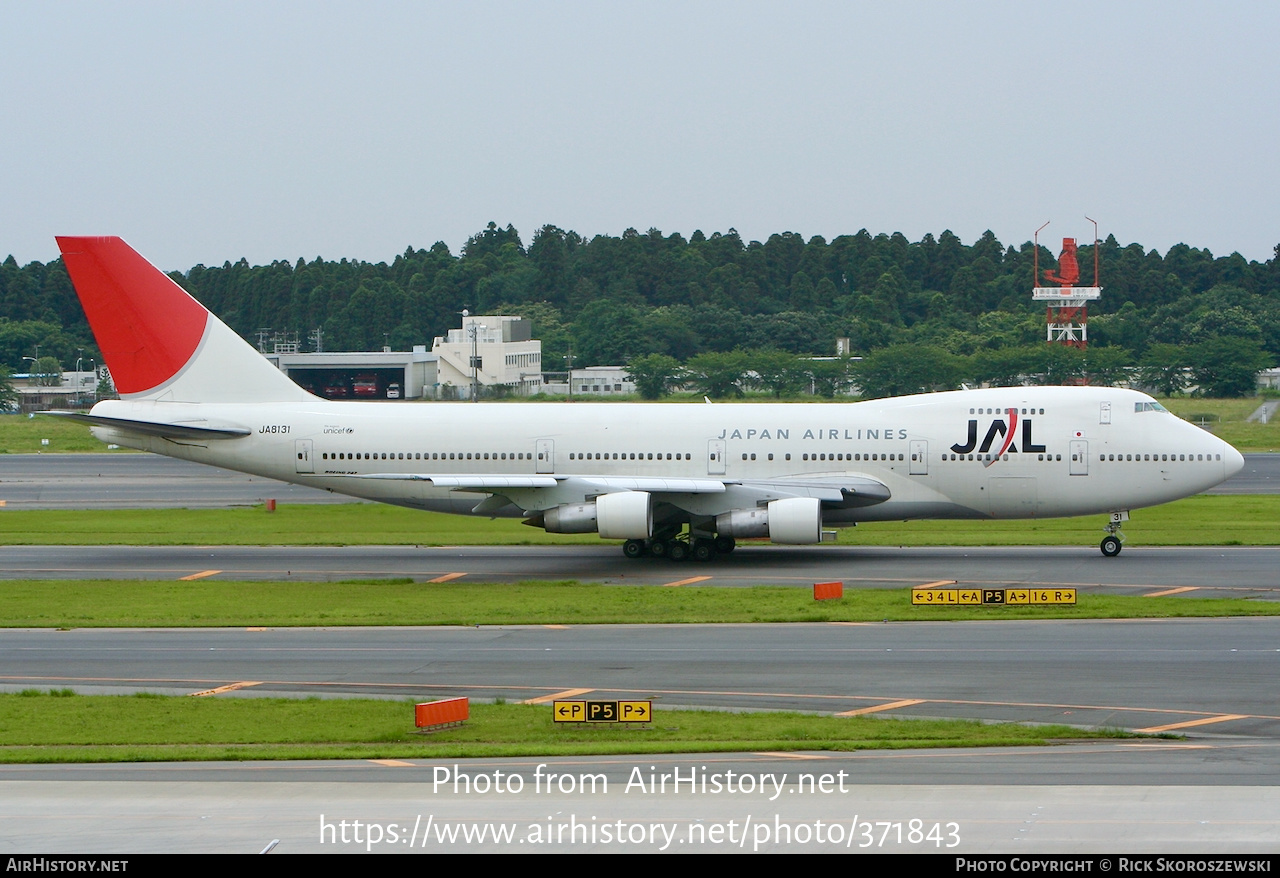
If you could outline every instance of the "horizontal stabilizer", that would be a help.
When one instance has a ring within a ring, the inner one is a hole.
[[[59,411],[48,411],[40,414],[50,415],[76,421],[90,425],[128,431],[139,434],[171,439],[235,439],[250,435],[252,431],[240,426],[225,424],[212,424],[205,419],[189,422],[160,422],[110,417],[81,412]]]

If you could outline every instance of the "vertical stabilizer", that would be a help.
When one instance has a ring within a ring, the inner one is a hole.
[[[57,237],[63,259],[118,391],[126,399],[183,402],[244,402],[301,401],[311,397],[186,292],[118,237]]]

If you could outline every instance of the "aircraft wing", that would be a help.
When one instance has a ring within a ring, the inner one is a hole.
[[[743,486],[775,491],[790,496],[801,496],[816,497],[825,503],[848,508],[874,505],[889,500],[892,494],[887,485],[869,476],[853,474],[839,476],[797,479],[777,479],[765,481],[742,481]]]
[[[537,488],[554,488],[558,483],[554,476],[495,475],[489,474],[451,474],[447,475],[408,473],[345,474],[344,478],[364,480],[411,481],[428,482],[434,487],[458,490],[485,492],[491,493],[508,488],[532,489]]]
[[[873,505],[891,499],[889,487],[874,478],[855,474],[817,478],[750,481],[709,478],[676,478],[558,474],[530,475],[401,473],[391,472],[343,476],[350,479],[367,480],[417,481],[430,483],[433,487],[505,497],[526,511],[545,509],[565,503],[581,502],[600,495],[639,490],[676,506],[705,513],[714,510],[725,511],[777,499],[813,497],[828,505],[848,508]],[[727,495],[721,501],[709,495]]]
[[[563,488],[580,489],[586,496],[623,491],[646,491],[652,493],[717,493],[725,491],[725,482],[713,479],[552,475],[537,475],[453,474],[374,473],[344,476],[348,478],[377,480],[414,481],[430,482],[434,487],[499,494],[505,489],[538,489]]]

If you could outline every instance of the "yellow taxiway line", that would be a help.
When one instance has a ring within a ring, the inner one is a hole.
[[[834,715],[840,717],[849,717],[865,715],[883,711],[896,709],[924,703],[925,699],[905,699],[897,701],[838,713]]]
[[[188,694],[193,697],[200,697],[214,695],[245,688],[261,685],[261,681],[244,681]]]
[[[696,583],[712,579],[712,576],[698,576],[662,584],[664,587],[677,587]]]
[[[595,691],[590,688],[580,688],[578,689],[570,689],[547,695],[537,697],[526,700],[522,703],[530,705],[548,703],[557,700],[564,700]]]

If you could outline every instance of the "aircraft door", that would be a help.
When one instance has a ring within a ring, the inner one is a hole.
[[[543,474],[550,474],[555,472],[554,463],[554,441],[549,439],[540,439],[536,441],[536,473]]]
[[[1070,475],[1088,475],[1088,443],[1084,440],[1074,440],[1069,443],[1070,459]]]
[[[708,474],[717,475],[726,473],[726,442],[722,440],[710,440],[708,444]]]
[[[306,439],[295,440],[295,461],[297,473],[314,473],[314,466],[312,461],[313,449],[313,444],[312,440]]]
[[[928,444],[926,440],[912,440],[910,443],[910,457],[909,474],[914,475],[928,475]]]
[[[1111,403],[1105,401],[1100,403],[1100,425],[1107,425],[1111,424],[1111,418],[1112,412]]]

